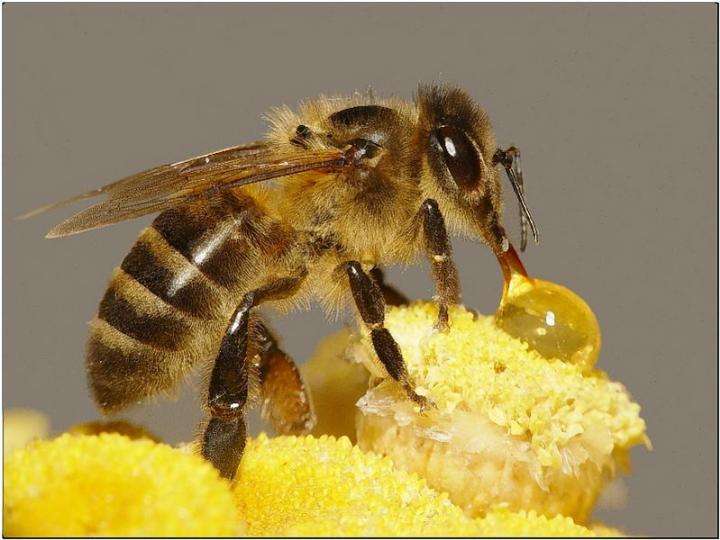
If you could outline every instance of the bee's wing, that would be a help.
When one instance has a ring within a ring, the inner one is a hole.
[[[58,225],[49,232],[47,237],[51,238],[71,235],[152,213],[156,213],[183,203],[211,196],[221,191],[249,184],[308,171],[325,171],[340,170],[345,163],[344,155],[340,150],[322,151],[307,151],[285,155],[275,152],[270,146],[261,143],[253,145],[234,147],[173,164],[159,166],[63,201],[40,208],[20,217],[24,218],[74,202],[105,194],[108,198],[76,214]]]
[[[163,171],[170,173],[174,170],[181,170],[187,167],[201,165],[205,163],[216,163],[235,158],[257,156],[269,153],[269,146],[262,142],[255,142],[249,144],[227,148],[170,165],[164,165],[124,178],[101,187],[69,198],[40,207],[19,216],[15,219],[23,220],[54,209],[60,208],[79,201],[96,197],[103,194],[119,193],[125,190],[131,190],[141,186],[158,186],[150,180],[158,182]]]

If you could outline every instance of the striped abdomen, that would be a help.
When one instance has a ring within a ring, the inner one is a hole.
[[[286,241],[279,224],[269,218],[250,197],[229,194],[215,201],[163,211],[141,234],[130,252],[114,272],[91,327],[86,354],[89,381],[97,403],[105,411],[120,409],[159,392],[170,391],[198,360],[210,358],[215,354],[228,319],[243,293],[263,280],[264,254],[270,247]]]

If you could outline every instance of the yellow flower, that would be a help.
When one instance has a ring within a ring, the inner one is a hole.
[[[445,334],[433,329],[437,316],[436,304],[419,302],[407,307],[388,308],[385,324],[399,344],[418,392],[432,398],[438,409],[421,415],[391,379],[372,387],[358,404],[363,414],[358,416],[357,435],[359,447],[391,457],[397,466],[426,478],[430,486],[449,493],[452,500],[472,516],[479,516],[501,503],[513,510],[534,510],[546,515],[566,514],[581,522],[586,519],[603,485],[627,464],[629,447],[647,441],[639,405],[633,402],[624,387],[597,369],[543,357],[494,325],[493,317],[475,316],[461,306],[450,309],[451,327]],[[375,377],[387,377],[366,336],[360,345],[349,339],[336,353],[364,363]]]
[[[577,537],[596,536],[596,532],[577,524],[570,517],[558,516],[550,518],[543,515],[539,515],[534,511],[528,511],[512,512],[508,510],[492,510],[484,518],[476,520],[479,526],[478,531],[478,536],[505,537],[509,536],[518,537],[536,537],[540,536],[551,537]]]
[[[4,535],[16,536],[222,536],[241,533],[230,487],[208,463],[195,456],[185,454],[166,445],[157,444],[147,439],[131,440],[125,436],[105,433],[95,436],[78,436],[64,435],[52,441],[39,441],[9,455],[4,464]]]
[[[143,437],[134,441],[117,433],[94,435],[64,435],[52,441],[38,442],[9,456],[5,464],[5,534],[17,536],[42,535],[69,536],[185,536],[250,534],[259,535],[330,536],[365,535],[416,536],[593,536],[599,533],[619,534],[611,529],[587,529],[564,517],[547,518],[531,512],[514,513],[505,509],[493,510],[483,519],[470,519],[443,494],[437,493],[418,477],[395,468],[389,459],[362,452],[345,438],[283,437],[269,439],[264,435],[249,441],[233,490],[210,466],[192,454],[198,447],[190,444],[182,452]],[[129,431],[143,434],[138,428]]]
[[[304,379],[311,389],[317,422],[312,434],[319,435],[347,436],[351,441],[355,442],[355,404],[368,388],[368,372],[361,364],[348,362],[345,350],[353,339],[350,329],[344,329],[336,333],[326,337],[319,343],[310,361],[303,363],[300,367]]]
[[[476,527],[446,496],[435,492],[416,476],[395,469],[390,460],[362,452],[345,437],[279,437],[270,439],[262,435],[249,442],[239,470],[234,490],[240,512],[248,524],[248,532],[253,535],[364,535],[371,536],[394,535],[455,535],[472,534]]]
[[[593,536],[593,532],[564,517],[547,518],[533,513],[493,512],[483,519],[471,519],[449,501],[448,497],[431,489],[418,477],[395,468],[389,459],[361,451],[345,437],[272,437],[261,436],[249,442],[239,470],[234,490],[240,512],[247,524],[249,534],[260,536],[495,536],[522,535],[557,536]]]

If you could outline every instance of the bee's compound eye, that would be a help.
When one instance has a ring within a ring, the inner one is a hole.
[[[481,168],[477,148],[463,131],[452,126],[441,126],[431,132],[430,138],[431,142],[442,156],[447,167],[453,179],[459,188],[466,190],[474,189],[479,181]]]

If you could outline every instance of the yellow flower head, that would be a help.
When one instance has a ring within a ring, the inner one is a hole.
[[[515,513],[504,510],[492,512],[485,519],[471,519],[449,501],[448,497],[431,489],[418,477],[395,468],[389,459],[358,450],[346,437],[285,437],[269,438],[262,435],[248,443],[234,488],[239,510],[248,525],[248,534],[266,536],[480,536],[536,535],[541,536],[594,536],[593,532],[564,517],[548,518],[531,513]]]
[[[534,511],[528,511],[512,512],[508,510],[499,509],[490,512],[482,519],[477,520],[479,527],[478,536],[527,537],[577,537],[594,536],[595,534],[587,528],[577,524],[570,517],[558,516],[550,518],[543,515],[539,515]]]
[[[536,510],[547,515],[564,514],[584,521],[601,489],[618,467],[626,465],[628,448],[647,440],[639,405],[633,402],[624,387],[593,367],[545,358],[496,326],[492,317],[477,316],[460,306],[450,309],[450,329],[446,332],[436,331],[437,305],[419,301],[407,307],[388,308],[385,324],[399,344],[418,393],[428,396],[438,409],[421,415],[391,379],[372,387],[358,403],[362,413],[358,419],[358,443],[361,448],[390,456],[399,468],[418,473],[432,486],[449,493],[452,499],[471,515],[481,515],[497,504],[507,504],[513,510]],[[347,354],[364,363],[376,377],[387,378],[366,335],[360,344],[346,346]]]
[[[322,437],[279,437],[270,439],[261,435],[248,443],[234,488],[240,512],[248,524],[248,532],[252,535],[453,535],[472,534],[476,527],[447,497],[432,490],[416,476],[395,469],[390,461],[361,451],[346,438]]]
[[[349,329],[344,329],[325,338],[318,344],[310,361],[303,363],[300,367],[304,380],[311,388],[317,422],[312,434],[319,435],[347,436],[351,441],[355,442],[355,404],[368,388],[368,372],[362,365],[348,361],[345,350],[352,341],[353,335]]]
[[[233,489],[207,464],[190,452],[197,451],[196,444],[179,451],[143,438],[134,441],[118,434],[102,433],[98,435],[65,435],[53,441],[37,442],[26,449],[13,453],[5,463],[5,534],[19,536],[39,535],[74,536],[186,536],[246,534],[263,535],[323,536],[384,535],[593,536],[599,532],[616,533],[613,529],[591,530],[574,523],[572,519],[559,516],[550,519],[531,512],[514,513],[504,509],[491,511],[485,518],[472,520],[448,500],[448,496],[434,491],[416,476],[396,469],[388,459],[362,452],[345,438],[281,437],[269,440],[265,435],[249,442]],[[246,520],[240,527],[238,514]]]
[[[198,457],[185,454],[166,445],[158,444],[146,439],[133,440],[121,435],[104,433],[96,436],[78,436],[64,435],[54,440],[36,442],[9,455],[4,464],[4,534],[12,536],[206,536],[235,535],[240,533],[236,510],[228,483],[220,478],[214,468]]]
[[[606,446],[617,449],[626,449],[645,440],[645,423],[639,415],[640,406],[632,401],[622,384],[610,381],[602,371],[596,370],[584,373],[582,366],[545,358],[528,348],[526,344],[500,330],[489,316],[476,316],[462,307],[451,308],[451,327],[447,333],[436,332],[433,325],[437,317],[436,304],[421,302],[406,308],[390,308],[386,318],[386,325],[400,345],[411,375],[418,386],[418,392],[429,395],[443,413],[451,413],[459,408],[482,413],[495,424],[528,441],[543,465],[554,467],[561,465],[563,458],[561,451],[572,440],[589,430],[600,429],[607,435]]]

